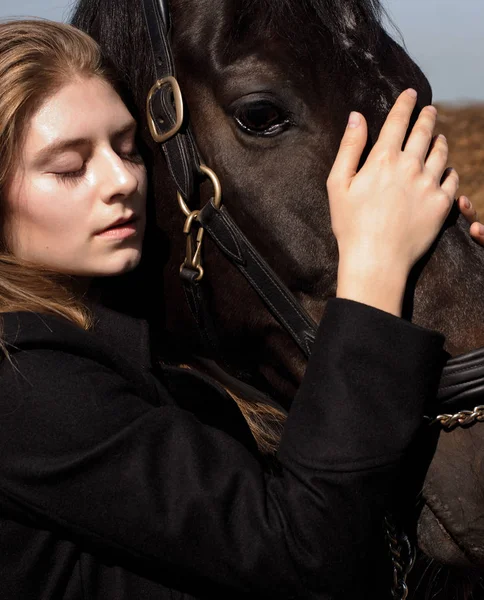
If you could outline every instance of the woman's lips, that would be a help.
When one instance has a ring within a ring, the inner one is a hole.
[[[123,239],[131,236],[137,233],[137,227],[138,221],[135,217],[118,225],[115,225],[104,230],[97,234],[100,237],[112,238],[117,239]]]

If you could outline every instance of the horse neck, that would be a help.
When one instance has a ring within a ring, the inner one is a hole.
[[[437,330],[446,335],[446,349],[453,356],[484,346],[484,260],[484,251],[473,242],[467,232],[469,227],[462,219],[445,231],[418,280],[414,293],[412,321],[420,326]]]

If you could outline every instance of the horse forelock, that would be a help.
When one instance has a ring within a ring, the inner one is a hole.
[[[354,47],[360,50],[364,48],[371,52],[378,40],[381,30],[381,20],[383,9],[379,0],[340,0],[336,3],[332,0],[243,0],[236,2],[238,17],[234,24],[236,28],[242,23],[250,23],[252,33],[266,33],[271,30],[292,43],[296,50],[303,39],[308,43],[308,25],[311,27],[311,36],[330,38],[335,47],[340,47],[343,51]]]
[[[290,55],[301,64],[313,64],[316,57],[328,59],[317,61],[317,67],[321,72],[344,75],[356,82],[352,87],[355,96],[360,98],[365,105],[371,97],[371,104],[384,113],[390,108],[396,90],[383,74],[382,64],[394,48],[382,25],[383,17],[386,13],[379,0],[282,0],[220,0],[220,6],[231,7],[233,12],[225,17],[230,20],[229,30],[223,39],[231,39],[231,44],[223,43],[230,62],[241,48],[245,51],[253,46],[256,50],[268,44],[270,40],[279,40],[290,51]]]
[[[120,77],[138,100],[144,99],[145,89],[152,80],[154,71],[152,54],[146,29],[141,1],[137,0],[79,0],[71,20],[72,24],[85,31],[100,43],[104,54],[115,66]]]
[[[386,34],[382,24],[385,11],[379,0],[281,0],[220,0],[220,6],[232,6],[233,12],[226,17],[232,21],[224,39],[231,39],[231,44],[224,43],[229,62],[234,59],[241,47],[245,52],[253,46],[256,50],[267,45],[270,40],[279,40],[288,49],[291,56],[302,65],[315,65],[319,75],[337,77],[345,76],[352,81],[351,89],[356,101],[365,107],[369,102],[381,115],[388,111],[397,92],[397,88],[388,77],[384,64],[395,47]]]

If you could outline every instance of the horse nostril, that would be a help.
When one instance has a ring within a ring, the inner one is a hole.
[[[482,558],[476,562],[474,559],[467,556],[467,552],[461,549],[461,539],[458,545],[442,523],[426,503],[422,510],[418,521],[417,530],[417,534],[418,544],[422,551],[430,558],[441,564],[459,568],[466,568],[478,566],[484,567],[484,552]]]

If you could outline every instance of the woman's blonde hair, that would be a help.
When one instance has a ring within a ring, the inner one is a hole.
[[[0,22],[0,222],[4,224],[6,215],[4,197],[8,190],[9,181],[20,158],[24,137],[32,117],[44,102],[65,85],[80,77],[98,77],[115,85],[112,71],[107,67],[96,42],[86,34],[69,25],[43,20],[19,20]],[[68,318],[84,328],[89,328],[89,315],[83,304],[73,291],[68,278],[19,260],[9,253],[5,232],[0,231],[0,312],[17,311],[30,311],[57,314]]]

